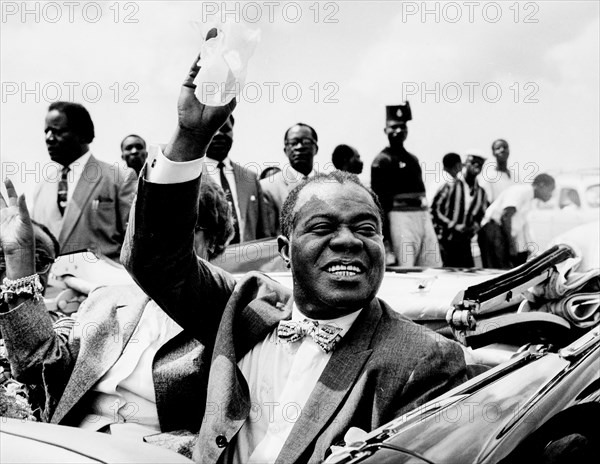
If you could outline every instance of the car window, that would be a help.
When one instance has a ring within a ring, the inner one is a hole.
[[[581,207],[581,201],[578,193],[575,189],[568,187],[560,189],[559,206],[561,209],[568,208],[573,209]]]
[[[586,202],[589,207],[596,208],[600,207],[600,185],[596,184],[587,188],[585,192],[585,198]]]

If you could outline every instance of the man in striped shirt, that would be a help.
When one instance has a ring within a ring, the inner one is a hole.
[[[435,195],[431,210],[434,225],[440,245],[444,267],[474,267],[474,261],[471,249],[472,238],[480,228],[480,224],[488,204],[485,192],[477,182],[476,177],[480,173],[484,158],[475,151],[471,154],[468,153],[464,169],[459,155],[451,152],[443,157],[444,170],[450,175],[450,180],[443,185]]]

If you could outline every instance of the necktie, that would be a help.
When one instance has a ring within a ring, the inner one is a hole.
[[[300,340],[307,335],[311,336],[313,339],[325,353],[332,351],[341,338],[339,334],[343,329],[329,324],[320,324],[316,321],[310,321],[306,319],[302,321],[280,321],[277,331],[277,335],[279,340],[290,343]]]
[[[68,188],[67,176],[70,169],[69,167],[63,167],[61,174],[61,178],[58,184],[57,203],[60,214],[63,215],[67,204]]]
[[[230,243],[239,243],[240,239],[239,227],[237,215],[233,197],[231,189],[224,172],[224,168],[225,166],[223,162],[219,162],[218,166],[220,173],[220,177],[221,185],[226,195],[227,200],[230,206],[232,214],[234,230],[235,232],[234,236]]]

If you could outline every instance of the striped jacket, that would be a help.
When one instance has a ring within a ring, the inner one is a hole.
[[[478,228],[483,218],[488,203],[485,191],[476,180],[472,189],[463,179],[459,174],[459,178],[447,183],[440,187],[435,196],[431,208],[432,219],[438,238],[442,240],[450,238],[457,225],[463,225],[468,229]],[[467,199],[466,195],[470,195],[471,200],[467,209]]]

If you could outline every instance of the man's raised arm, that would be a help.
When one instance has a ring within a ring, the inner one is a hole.
[[[199,263],[193,250],[194,230],[197,221],[202,159],[213,136],[230,115],[236,104],[235,99],[223,106],[217,107],[206,106],[196,99],[194,80],[199,70],[197,56],[182,86],[178,102],[178,125],[172,138],[162,154],[159,149],[150,155],[140,177],[137,197],[132,209],[121,260],[134,279],[174,320],[201,340],[214,335],[221,313],[234,287],[234,280],[204,263]]]

